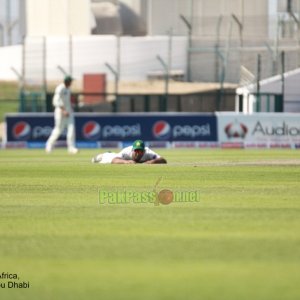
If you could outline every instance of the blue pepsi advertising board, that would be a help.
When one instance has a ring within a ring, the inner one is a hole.
[[[76,142],[89,142],[94,143],[98,141],[119,141],[121,142],[132,141],[136,139],[142,139],[146,141],[192,141],[217,142],[217,120],[215,114],[177,113],[160,113],[154,114],[136,113],[124,114],[126,113],[112,114],[91,114],[75,113],[76,135]],[[24,113],[20,114],[9,114],[6,116],[7,130],[7,142],[18,142],[22,141],[29,142],[46,142],[54,126],[54,116],[50,113],[41,113],[37,114]],[[60,140],[65,140],[65,131],[60,138]]]

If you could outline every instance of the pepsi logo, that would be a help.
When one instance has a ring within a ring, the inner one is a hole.
[[[21,140],[25,140],[29,138],[31,132],[31,128],[29,124],[27,122],[21,121],[17,123],[13,126],[12,132],[15,139]]]
[[[99,138],[101,133],[101,127],[97,122],[93,121],[88,121],[90,122],[85,123],[83,127],[82,132],[83,136],[88,139],[95,140]]]
[[[171,128],[170,124],[165,121],[161,120],[159,121],[158,121],[153,125],[152,132],[155,138],[162,139],[166,139],[170,138],[171,134]]]
[[[224,130],[228,138],[245,138],[246,135],[248,131],[248,129],[245,125],[241,123],[236,120],[235,121],[227,125]]]

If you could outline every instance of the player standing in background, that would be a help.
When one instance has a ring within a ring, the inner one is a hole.
[[[55,125],[53,130],[51,134],[46,143],[46,152],[49,153],[53,150],[55,143],[61,134],[65,127],[67,127],[67,142],[68,152],[72,154],[78,153],[78,150],[75,146],[75,123],[73,114],[73,110],[71,104],[71,94],[70,87],[72,83],[73,79],[71,76],[66,76],[63,83],[60,84],[56,87],[55,92],[53,99],[53,105],[55,108],[54,113],[54,117]]]

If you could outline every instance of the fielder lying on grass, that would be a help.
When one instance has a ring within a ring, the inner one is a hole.
[[[108,152],[98,155],[92,159],[92,163],[115,164],[134,164],[138,163],[155,164],[165,164],[168,162],[164,158],[159,155],[149,148],[145,146],[144,142],[141,140],[136,140],[133,145],[125,148],[119,153],[114,153]]]

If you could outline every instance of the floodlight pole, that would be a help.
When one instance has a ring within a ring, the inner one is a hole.
[[[232,14],[231,16],[232,18],[236,23],[238,25],[240,38],[240,46],[243,47],[243,25],[242,23],[235,14]]]
[[[118,84],[120,79],[121,60],[121,37],[119,33],[116,37],[117,46],[116,59],[116,63],[117,71],[116,69],[117,75],[116,75],[117,77],[117,86]],[[117,87],[118,90],[118,85]]]
[[[269,44],[270,43],[265,42],[265,44],[267,48],[271,55],[272,59],[272,74],[273,76],[276,75],[276,54],[274,50],[273,50]]]
[[[105,65],[111,72],[114,75],[115,79],[115,95],[116,99],[115,100],[114,112],[117,112],[118,95],[119,76],[119,75],[118,71],[113,68],[110,64],[106,62]]]
[[[285,53],[283,50],[281,53],[281,75],[282,91],[282,101],[284,105],[285,89],[285,80],[284,76],[285,70]]]
[[[168,41],[168,74],[169,76],[172,68],[172,46],[173,32],[173,28],[170,28],[169,33],[168,31],[169,36]]]
[[[188,29],[188,42],[187,59],[187,81],[190,82],[191,82],[191,57],[192,39],[192,26],[191,22],[189,22],[185,16],[181,15],[180,16],[181,20],[182,20]]]
[[[297,27],[297,37],[298,49],[299,47],[298,52],[298,67],[300,64],[300,22],[299,18],[295,15],[293,11],[290,11],[289,13],[293,19]]]
[[[7,28],[7,32],[9,39],[8,38],[9,44],[10,46],[12,43],[12,31],[14,27],[18,24],[18,22],[16,19],[15,21],[9,24],[8,24]]]
[[[24,34],[22,37],[22,43],[23,41],[22,46],[22,72],[21,70],[23,80],[23,84],[21,88],[21,93],[23,92],[25,85],[26,76],[25,78],[26,74],[25,65],[26,47],[26,37]]]
[[[260,106],[261,108],[260,101],[260,87],[261,71],[261,56],[262,55],[258,54],[257,61],[257,89],[256,106],[256,112],[260,112]]]
[[[169,77],[168,66],[164,61],[158,54],[156,57],[163,67],[165,72],[165,102],[164,109],[162,110],[166,110],[166,104],[168,100],[169,86]]]
[[[224,56],[220,55],[220,35],[221,25],[223,18],[223,17],[221,14],[218,19],[217,26],[217,33],[216,31],[217,41],[215,47],[215,52],[217,56],[215,62],[215,79],[218,80],[219,80],[219,61],[218,57],[221,57],[223,63],[223,57]],[[224,66],[224,63],[223,64]]]
[[[224,56],[218,48],[216,52],[222,62],[222,71],[220,75],[219,73],[220,90],[219,96],[218,98],[218,102],[217,107],[219,111],[221,107],[221,103],[223,99],[224,90],[224,86],[226,70],[225,63],[226,65],[226,60]]]

